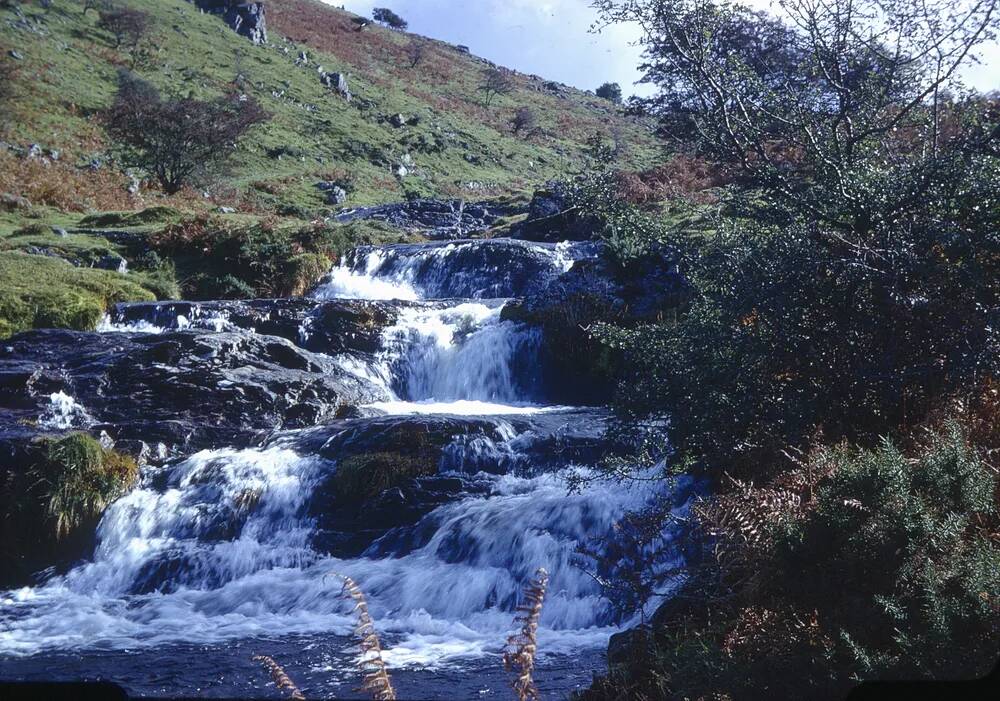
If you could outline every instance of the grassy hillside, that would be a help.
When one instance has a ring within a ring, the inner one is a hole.
[[[416,196],[459,197],[467,199],[523,198],[545,180],[585,169],[594,136],[626,146],[619,156],[621,167],[640,170],[657,164],[661,148],[648,127],[595,95],[511,72],[516,89],[485,108],[479,86],[483,70],[493,65],[443,42],[371,26],[359,30],[351,14],[312,0],[267,0],[269,44],[257,46],[187,0],[121,0],[116,4],[144,11],[151,19],[147,33],[136,49],[116,49],[113,35],[99,27],[97,11],[84,12],[83,0],[52,0],[48,10],[33,2],[0,7],[0,175],[0,337],[34,326],[92,327],[108,303],[131,299],[288,294],[308,287],[310,277],[355,243],[400,240],[402,234],[371,224],[339,225],[318,223],[332,209],[316,182],[336,181],[348,191],[347,206],[394,201]],[[169,95],[207,99],[234,92],[254,96],[272,117],[243,139],[227,174],[168,197],[142,172],[126,172],[100,122],[100,113],[112,103],[120,69],[127,68]],[[524,106],[537,115],[537,129],[528,137],[514,135],[510,120]],[[346,73],[354,99],[349,102],[321,82],[322,72]],[[129,273],[95,269],[110,256],[125,257]],[[423,59],[413,67],[407,50],[419,42]],[[251,268],[268,274],[233,276],[229,271]]]
[[[111,35],[96,27],[96,12],[83,14],[80,0],[54,0],[49,11],[27,4],[20,11],[0,9],[0,43],[22,55],[6,140],[23,147],[31,143],[59,151],[59,161],[45,168],[9,153],[0,155],[0,190],[65,210],[137,208],[158,196],[148,189],[133,197],[123,191],[127,180],[111,166],[95,173],[83,167],[94,159],[106,159],[108,143],[94,116],[113,99],[118,68],[129,67],[166,93],[207,98],[235,89],[254,95],[274,117],[242,145],[232,176],[207,188],[215,201],[255,213],[304,214],[323,207],[325,199],[313,184],[322,178],[350,183],[348,205],[388,201],[415,194],[478,197],[523,192],[546,179],[580,167],[589,137],[616,134],[630,147],[623,160],[635,167],[653,165],[659,146],[644,126],[620,115],[613,105],[590,94],[546,84],[542,79],[515,74],[516,90],[485,109],[478,86],[486,62],[444,43],[372,26],[358,32],[350,14],[312,0],[269,0],[267,7],[270,44],[258,47],[185,0],[123,1],[152,15],[151,30],[138,51],[115,50]],[[514,135],[509,124],[517,107],[531,107],[539,117],[539,132],[528,140]],[[347,73],[354,100],[349,103],[320,82],[319,69]],[[412,69],[405,49],[413,40],[425,43],[425,59]],[[420,122],[395,128],[389,118],[398,113]],[[409,174],[400,178],[395,171],[405,163]]]

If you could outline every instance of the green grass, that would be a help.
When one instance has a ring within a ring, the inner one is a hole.
[[[333,54],[287,41],[278,31],[303,11],[319,12],[321,17],[342,21],[349,15],[324,5],[319,11],[306,0],[286,0],[268,3],[272,46],[253,46],[212,15],[202,14],[186,0],[159,0],[155,2],[125,1],[153,16],[145,57],[135,63],[134,71],[167,93],[208,98],[232,89],[238,72],[245,78],[241,88],[259,99],[273,117],[241,146],[232,175],[208,186],[223,199],[232,190],[246,193],[249,201],[277,212],[282,206],[317,211],[326,206],[314,182],[332,175],[350,181],[350,205],[398,200],[407,194],[479,196],[525,191],[550,178],[579,168],[587,137],[616,123],[632,145],[625,166],[651,165],[661,149],[643,126],[620,116],[607,102],[580,91],[567,90],[561,98],[530,87],[535,84],[519,76],[519,89],[485,111],[477,87],[483,63],[434,41],[427,64],[411,70],[401,65],[397,53],[408,37],[377,28],[330,37]],[[115,91],[118,67],[132,65],[132,56],[112,49],[110,38],[95,26],[95,14],[81,15],[79,2],[56,0],[48,13],[30,4],[22,9],[44,27],[46,35],[11,29],[7,41],[25,55],[9,138],[17,144],[37,143],[64,151],[62,158],[81,163],[104,152],[108,145],[93,115],[110,104]],[[509,133],[509,115],[521,105],[535,109],[544,133],[530,142]],[[316,67],[349,73],[355,101],[349,105],[320,83]],[[394,129],[384,118],[397,113],[421,117],[418,125]],[[414,161],[413,174],[397,179],[391,171],[407,153]],[[296,67],[295,59],[305,48],[311,63]],[[467,188],[468,183],[486,184],[486,190]],[[264,183],[267,191],[252,186]]]
[[[150,290],[126,276],[110,271],[75,267],[61,259],[42,255],[31,255],[18,251],[0,251],[0,338],[32,328],[66,328],[82,330],[93,329],[110,306],[117,302],[132,301],[153,301],[157,297]]]

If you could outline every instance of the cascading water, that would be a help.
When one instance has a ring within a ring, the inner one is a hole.
[[[540,565],[553,573],[540,631],[539,687],[560,694],[586,683],[618,621],[593,578],[578,566],[576,550],[584,541],[609,535],[621,514],[662,497],[653,481],[636,488],[596,481],[568,494],[564,471],[579,470],[604,427],[600,411],[547,406],[538,390],[538,331],[500,318],[503,296],[520,295],[563,272],[574,257],[593,255],[589,248],[486,241],[360,250],[316,289],[314,298],[446,300],[404,307],[381,335],[381,350],[372,355],[338,354],[341,366],[383,388],[391,400],[369,405],[364,416],[317,429],[279,432],[258,448],[208,450],[144,472],[141,485],[109,508],[100,524],[94,558],[42,583],[0,595],[0,676],[26,678],[93,676],[93,669],[139,693],[265,694],[264,681],[249,659],[252,651],[280,658],[307,693],[345,698],[353,684],[352,616],[329,573],[351,575],[365,590],[402,698],[471,698],[506,693],[499,658],[523,584]],[[393,431],[413,431],[445,436],[432,475],[365,505],[356,522],[342,515],[358,507],[329,488],[353,456],[381,450]],[[151,319],[107,321],[105,331],[147,333],[191,323],[191,309],[159,309]],[[528,264],[504,273],[502,254],[513,250]],[[52,401],[67,418],[76,411],[60,395]],[[392,518],[362,529],[382,508]],[[204,314],[211,324],[227,325],[225,318]]]

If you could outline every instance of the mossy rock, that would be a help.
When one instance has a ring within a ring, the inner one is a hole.
[[[80,432],[60,438],[37,438],[18,441],[8,440],[3,447],[6,460],[0,469],[0,553],[4,566],[0,579],[0,588],[23,585],[33,573],[51,567],[64,568],[88,554],[94,545],[96,526],[107,507],[138,483],[139,470],[135,459],[105,448],[91,436]]]
[[[334,478],[334,490],[338,498],[358,503],[374,497],[388,489],[400,486],[414,478],[435,475],[439,469],[437,463],[424,454],[416,456],[393,452],[378,452],[352,456],[341,461],[338,465],[337,472]]]
[[[77,268],[60,259],[11,251],[0,251],[0,339],[33,328],[64,328],[78,330],[93,330],[105,312],[115,303],[130,301],[156,301],[156,295],[131,278],[116,272],[87,268]]]

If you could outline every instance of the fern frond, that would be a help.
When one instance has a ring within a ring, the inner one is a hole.
[[[396,695],[382,654],[382,650],[364,594],[353,579],[344,575],[334,574],[343,581],[342,595],[354,602],[353,612],[357,619],[354,632],[361,651],[358,666],[363,678],[362,685],[356,690],[370,694],[373,701],[396,701]]]
[[[507,647],[503,655],[504,668],[515,675],[510,683],[519,701],[538,701],[539,693],[533,679],[534,663],[537,650],[537,632],[549,578],[547,571],[539,567],[533,580],[529,582],[525,590],[524,603],[518,606],[514,622],[522,624],[520,630],[508,638]]]
[[[288,692],[290,698],[299,701],[305,701],[305,697],[300,691],[281,666],[272,657],[261,655],[255,655],[252,659],[260,663],[267,668],[275,684],[278,688]]]

